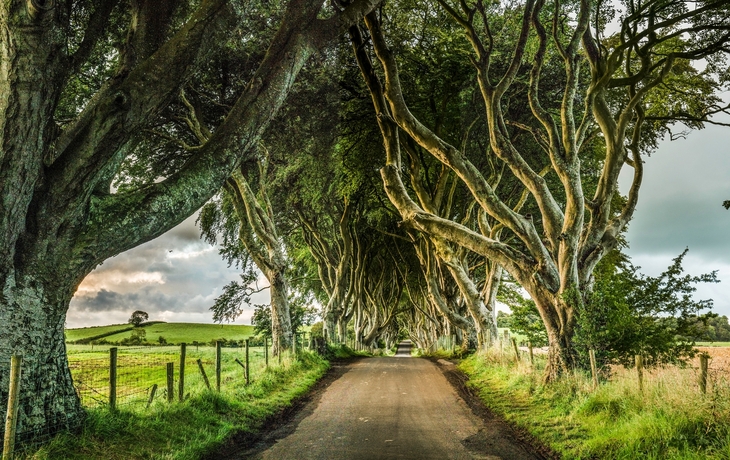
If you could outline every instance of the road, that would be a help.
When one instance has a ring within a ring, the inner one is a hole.
[[[277,459],[357,460],[394,459],[532,459],[541,458],[529,453],[517,440],[503,422],[486,421],[474,414],[434,363],[425,359],[411,358],[408,352],[410,344],[401,344],[398,356],[364,359],[350,365],[349,370],[324,390],[320,397],[313,400],[286,426],[271,435],[266,448],[259,446],[258,452],[248,452],[236,458]]]

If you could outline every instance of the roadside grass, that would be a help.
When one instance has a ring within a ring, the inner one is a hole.
[[[191,323],[152,323],[141,327],[145,332],[147,342],[154,344],[158,342],[159,337],[163,337],[167,343],[172,344],[186,343],[191,344],[195,342],[202,344],[221,339],[229,341],[239,341],[253,336],[254,327],[246,325],[213,324]],[[124,331],[106,336],[103,340],[110,343],[119,343],[123,339],[131,337],[135,330],[128,330],[129,325],[117,325],[119,326],[104,326],[96,328],[70,329],[66,330],[66,337],[69,342],[105,333],[105,328],[112,328],[107,332],[113,332],[113,328],[117,327]]]
[[[26,458],[42,460],[69,459],[100,459],[109,460],[136,459],[193,460],[212,453],[232,435],[238,432],[252,432],[261,429],[266,419],[276,414],[298,397],[306,393],[325,373],[330,364],[314,353],[301,352],[298,360],[287,361],[281,366],[272,366],[265,370],[249,385],[227,385],[221,393],[205,390],[192,394],[183,402],[167,403],[160,398],[148,409],[140,409],[135,406],[123,407],[118,411],[111,411],[105,407],[92,408],[78,433],[62,433],[35,452],[27,453]]]
[[[701,347],[730,347],[730,342],[696,342],[696,346]]]
[[[610,379],[601,383],[594,391],[590,374],[579,371],[553,384],[542,385],[542,374],[545,364],[544,357],[536,356],[534,370],[525,359],[515,364],[514,356],[491,349],[464,359],[458,366],[469,376],[469,384],[490,409],[531,434],[567,459],[730,459],[730,385],[722,374],[711,375],[712,383],[706,396],[700,393],[695,369],[670,367],[644,371],[644,391],[640,392],[635,369],[614,369]]]

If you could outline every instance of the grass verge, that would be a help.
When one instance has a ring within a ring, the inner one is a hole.
[[[252,432],[261,428],[265,421],[290,404],[296,398],[306,393],[324,374],[329,366],[328,362],[313,353],[302,352],[299,359],[286,366],[269,368],[262,376],[247,387],[243,386],[235,390],[221,393],[207,391],[189,398],[181,403],[168,404],[160,400],[144,411],[124,411],[112,412],[103,408],[88,410],[88,416],[79,433],[62,433],[37,451],[29,454],[28,458],[43,460],[70,459],[103,459],[107,460],[138,459],[162,459],[191,460],[200,458],[214,451],[229,437],[238,432]]]
[[[672,367],[645,372],[643,393],[639,389],[634,370],[616,369],[610,380],[593,390],[589,374],[578,372],[550,385],[541,384],[543,363],[538,360],[534,369],[527,363],[515,363],[513,359],[495,350],[470,356],[459,364],[460,369],[469,376],[469,384],[492,411],[531,434],[567,459],[730,459],[730,387],[724,377],[716,375],[708,395],[699,393],[695,370]]]

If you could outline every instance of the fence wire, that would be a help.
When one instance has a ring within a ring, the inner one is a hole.
[[[116,367],[116,400],[115,407],[133,411],[147,411],[153,406],[179,400],[181,346],[144,346],[126,347],[118,346],[117,350]],[[83,408],[97,408],[110,405],[110,346],[88,345],[73,345],[68,347],[68,362],[76,393]],[[217,391],[216,346],[188,345],[186,349],[184,376],[183,400],[207,391],[206,376],[212,391]],[[60,431],[79,427],[82,416],[70,417],[61,416],[45,424],[41,429],[23,429],[21,416],[16,434],[15,454],[21,458],[26,453],[33,451]],[[245,346],[230,346],[221,347],[220,392],[234,393],[246,386],[246,355]],[[289,354],[280,359],[271,355],[271,345],[267,367],[265,349],[262,345],[249,347],[248,360],[249,382],[254,382],[264,377],[268,366],[273,368],[290,363],[293,358]],[[4,436],[8,399],[7,393],[3,390],[0,394],[0,409],[3,415],[0,430],[0,438]],[[19,407],[28,407],[28,398],[33,396],[29,389],[20,388]],[[172,395],[168,390],[168,362],[173,366]],[[205,375],[200,370],[201,364]]]

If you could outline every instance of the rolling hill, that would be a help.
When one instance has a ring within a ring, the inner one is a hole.
[[[207,343],[214,340],[225,339],[229,341],[234,340],[243,340],[253,335],[254,326],[244,325],[185,323],[148,322],[140,327],[146,332],[146,341],[157,344],[159,337],[163,337],[168,344],[189,343]],[[134,328],[128,324],[113,325],[72,329],[66,329],[66,338],[68,343],[81,343],[93,340],[103,340],[109,343],[118,343],[122,340],[131,336]]]

